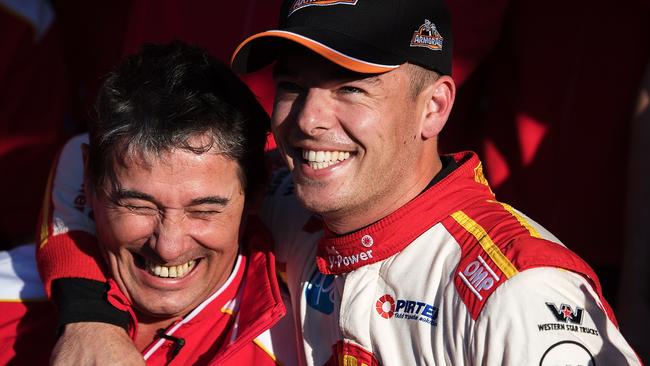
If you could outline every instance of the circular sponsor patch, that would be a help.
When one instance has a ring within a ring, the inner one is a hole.
[[[540,366],[597,366],[591,354],[584,345],[571,341],[562,341],[553,345],[545,352],[540,361]]]
[[[369,235],[364,235],[361,239],[361,243],[364,247],[368,248],[372,246],[374,243],[374,239]]]
[[[392,318],[395,310],[395,301],[391,295],[385,294],[378,299],[376,303],[376,310],[380,316],[386,319]]]

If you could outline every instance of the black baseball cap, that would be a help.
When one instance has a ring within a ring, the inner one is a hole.
[[[252,35],[241,43],[232,55],[231,67],[237,72],[243,73],[255,71],[274,62],[282,49],[282,45],[290,42],[302,45],[344,68],[361,73],[382,73],[394,69],[407,62],[447,75],[451,75],[452,40],[450,16],[443,0],[286,0],[282,3],[279,28]]]

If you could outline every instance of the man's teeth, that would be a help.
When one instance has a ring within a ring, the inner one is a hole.
[[[348,159],[350,156],[350,152],[336,151],[326,151],[302,150],[302,156],[308,163],[311,168],[315,170],[322,169],[330,166],[344,160]]]
[[[151,274],[159,277],[170,278],[179,278],[183,277],[189,273],[196,263],[195,259],[180,265],[170,266],[164,266],[148,261],[146,263],[146,267],[147,271]]]

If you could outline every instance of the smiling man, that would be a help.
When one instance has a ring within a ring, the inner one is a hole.
[[[239,163],[216,145],[210,132],[186,138],[187,150],[180,147],[164,147],[167,151],[142,151],[117,137],[110,148],[120,148],[117,153],[91,147],[99,145],[106,136],[92,135],[89,163],[91,167],[102,164],[92,160],[96,156],[109,156],[113,161],[108,165],[112,171],[111,178],[95,179],[87,186],[97,228],[98,239],[113,279],[135,311],[138,324],[135,342],[138,349],[143,350],[160,337],[158,331],[183,318],[213,295],[217,295],[213,301],[222,303],[220,307],[226,307],[224,299],[233,299],[244,272],[245,258],[239,256],[239,235],[245,200],[243,186],[239,176]],[[121,135],[131,139],[132,133],[122,131]],[[130,140],[140,145],[142,141],[137,138]],[[229,293],[219,297],[219,293],[229,289]],[[199,154],[193,149],[207,150]],[[161,138],[161,134],[155,134],[155,139]]]
[[[597,277],[587,265],[544,228],[510,206],[497,201],[483,175],[481,162],[473,152],[438,155],[438,139],[454,103],[455,85],[451,75],[451,45],[450,22],[443,1],[426,0],[285,1],[279,28],[251,36],[236,50],[231,64],[236,71],[250,72],[273,63],[276,93],[271,129],[288,168],[277,172],[270,186],[261,212],[274,236],[276,254],[290,293],[297,334],[301,340],[300,360],[307,365],[537,365],[640,364],[638,359],[618,330],[611,309],[603,297]]]
[[[146,362],[153,365],[181,364],[258,365],[294,364],[295,356],[291,316],[284,318],[288,331],[283,331],[284,304],[277,281],[271,239],[248,213],[266,178],[264,147],[269,127],[268,117],[246,86],[224,65],[211,58],[205,51],[176,41],[166,45],[149,45],[127,59],[105,79],[97,98],[95,119],[89,126],[88,144],[83,144],[85,167],[65,165],[66,156],[78,156],[84,137],[75,138],[64,149],[57,179],[53,183],[57,190],[53,201],[68,200],[67,192],[73,194],[77,207],[68,212],[46,209],[39,253],[58,256],[59,269],[41,268],[44,274],[55,276],[63,271],[77,271],[76,278],[52,284],[54,296],[59,297],[75,288],[98,290],[101,295],[94,303],[101,303],[105,298],[118,309],[130,313],[102,319],[111,323],[129,320],[128,332],[140,355],[130,359],[128,353],[111,351],[107,363]],[[97,267],[72,269],[78,262],[56,251],[67,245],[91,240],[92,244],[85,247],[99,259],[103,271],[110,279],[107,292],[102,284],[82,279],[102,276]],[[0,335],[4,347],[12,347],[13,335],[3,330],[14,329],[22,339],[34,332],[55,332],[51,329],[26,328],[2,322]],[[83,309],[95,309],[91,300],[62,307],[61,317],[74,320]],[[62,359],[67,364],[81,364],[82,360]],[[33,354],[50,353],[48,346]],[[92,342],[92,334],[85,340]]]

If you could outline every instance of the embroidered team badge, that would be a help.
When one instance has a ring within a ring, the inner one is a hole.
[[[379,298],[376,302],[375,308],[379,315],[386,319],[392,318],[394,314],[395,310],[395,300],[389,294],[385,294]]]
[[[584,309],[576,306],[574,310],[570,305],[563,304],[558,308],[555,304],[550,302],[545,302],[546,305],[553,315],[558,322],[563,322],[577,324],[582,324],[583,315]]]
[[[425,18],[425,22],[414,33],[410,43],[410,47],[423,47],[428,48],[434,50],[443,50],[443,38],[438,31],[434,23]]]
[[[392,319],[392,318],[409,321],[419,321],[433,326],[437,326],[438,308],[431,303],[427,303],[422,301],[407,299],[395,299],[394,297],[388,294],[383,294],[375,303],[375,309],[379,316],[385,319]]]
[[[295,0],[290,9],[288,14],[289,16],[296,11],[303,8],[311,6],[327,6],[343,4],[348,5],[356,5],[358,0]]]
[[[483,300],[483,291],[487,292],[500,280],[499,276],[494,272],[480,255],[478,255],[476,260],[468,264],[463,270],[458,272],[458,275],[465,284],[476,297],[481,301]]]
[[[545,304],[550,311],[556,322],[545,323],[537,325],[538,331],[543,332],[551,331],[554,332],[568,332],[581,333],[596,336],[601,336],[598,330],[587,325],[582,325],[585,312],[584,308],[573,306],[563,303],[558,307],[554,302],[545,302]]]

